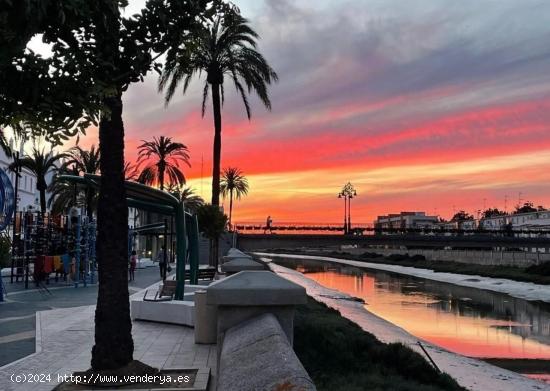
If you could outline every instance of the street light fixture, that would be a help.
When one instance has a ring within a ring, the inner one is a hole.
[[[347,234],[351,232],[351,199],[357,196],[357,193],[353,185],[349,182],[345,184],[341,191],[338,195],[338,198],[344,198],[344,234]]]

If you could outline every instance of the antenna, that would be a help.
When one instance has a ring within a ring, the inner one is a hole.
[[[522,196],[522,192],[519,192],[518,195],[518,208],[521,207],[521,202],[523,201]]]

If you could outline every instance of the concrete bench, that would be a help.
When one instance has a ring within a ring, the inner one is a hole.
[[[231,260],[226,262],[221,265],[221,271],[228,274],[232,274],[248,270],[266,270],[264,265],[249,258],[231,258]]]
[[[316,390],[315,386],[301,363],[294,352],[276,317],[272,314],[263,314],[231,328],[227,330],[221,351],[217,391],[248,391],[263,390],[270,391],[281,390],[298,390],[307,391]]]

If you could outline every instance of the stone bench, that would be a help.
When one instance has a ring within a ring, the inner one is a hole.
[[[315,386],[301,363],[294,352],[286,336],[277,319],[273,314],[267,313],[253,318],[230,328],[226,331],[220,356],[220,363],[218,371],[218,383],[217,390],[222,391],[291,390],[311,391],[316,390]]]
[[[254,261],[250,258],[244,258],[240,257],[238,258],[230,258],[229,261],[225,260],[225,261],[221,266],[221,271],[230,275],[236,273],[243,271],[252,270],[266,270],[265,266],[258,262]]]

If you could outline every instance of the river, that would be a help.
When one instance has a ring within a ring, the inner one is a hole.
[[[466,356],[491,360],[505,367],[548,382],[550,378],[549,362],[540,360],[550,360],[550,304],[519,299],[508,295],[376,270],[366,269],[320,261],[289,259],[276,259],[276,263],[299,271],[322,285],[363,299],[369,311],[403,328],[413,335],[449,350]]]

